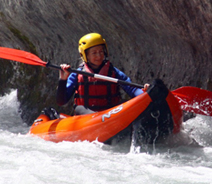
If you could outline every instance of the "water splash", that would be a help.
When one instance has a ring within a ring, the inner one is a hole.
[[[28,128],[26,124],[24,123],[20,116],[19,109],[19,105],[20,105],[17,99],[17,90],[11,90],[11,92],[2,97],[0,97],[0,117],[1,121],[0,124],[0,128],[1,130],[5,130],[14,133],[26,133]]]

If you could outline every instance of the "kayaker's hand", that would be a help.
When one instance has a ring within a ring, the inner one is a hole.
[[[145,87],[141,89],[145,92],[146,90],[147,92],[148,87],[149,89],[150,84],[147,83],[143,86]]]
[[[67,80],[67,79],[70,74],[70,72],[66,69],[71,68],[71,66],[67,64],[61,64],[60,66],[62,70],[59,71],[59,78],[62,80]]]

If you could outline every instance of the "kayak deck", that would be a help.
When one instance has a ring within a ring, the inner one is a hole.
[[[86,140],[91,142],[97,140],[100,142],[105,142],[123,134],[122,133],[126,129],[133,135],[136,140],[148,143],[152,143],[156,139],[160,139],[165,137],[170,134],[179,132],[182,122],[182,111],[177,100],[161,81],[157,81],[146,92],[124,103],[104,111],[92,113],[91,114],[71,116],[65,115],[61,118],[50,120],[46,115],[42,114],[37,118],[29,130],[29,134],[38,136],[48,141],[58,142],[63,141],[82,141]]]

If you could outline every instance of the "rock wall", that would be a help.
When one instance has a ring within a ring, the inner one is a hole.
[[[143,84],[146,82],[150,83],[154,78],[161,78],[171,90],[183,86],[189,85],[212,90],[211,54],[212,50],[211,40],[212,26],[212,2],[208,0],[180,0],[176,1],[172,0],[168,1],[164,0],[130,0],[126,1],[120,0],[113,1],[107,0],[77,0],[73,1],[67,0],[38,0],[34,1],[26,0],[1,0],[0,7],[0,46],[15,48],[31,52],[37,55],[44,61],[50,61],[55,64],[66,63],[70,64],[75,68],[79,64],[78,41],[84,34],[91,32],[100,32],[106,40],[109,48],[110,59],[113,64],[130,76],[133,82]],[[1,64],[0,73],[0,82],[2,86],[0,93],[3,94],[11,88],[18,88],[18,97],[21,103],[20,107],[23,119],[30,124],[39,113],[42,108],[52,106],[59,110],[68,113],[71,107],[59,108],[55,102],[55,98],[58,76],[58,71],[56,71],[41,67],[0,60]]]

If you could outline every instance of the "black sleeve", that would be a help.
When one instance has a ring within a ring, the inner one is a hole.
[[[66,86],[67,80],[59,80],[58,86],[57,90],[56,101],[59,106],[61,106],[67,103],[68,102],[67,97],[66,90]]]

